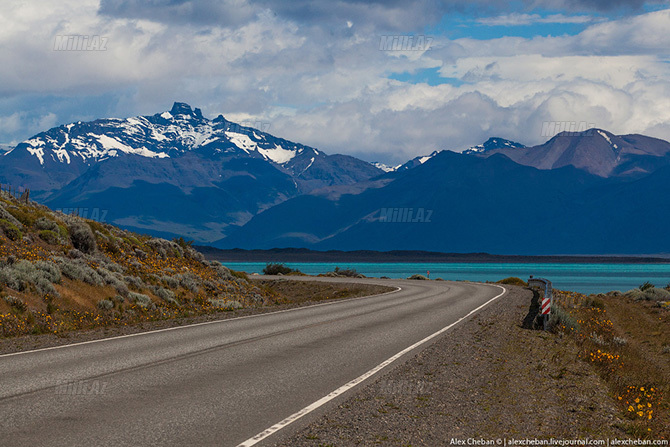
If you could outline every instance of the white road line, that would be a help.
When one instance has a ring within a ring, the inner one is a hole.
[[[488,301],[457,320],[457,321],[445,327],[403,350],[370,370],[357,378],[349,382],[320,399],[249,439],[238,445],[237,447],[250,447],[254,445],[315,410],[364,381],[412,350],[440,335],[497,299],[504,295],[507,291],[504,287],[497,285],[491,285],[500,288],[504,291]]]
[[[65,348],[84,345],[101,342],[146,335],[175,330],[184,329],[205,325],[220,323],[225,323],[231,321],[265,316],[295,311],[303,309],[311,308],[358,300],[395,293],[404,289],[396,286],[396,290],[380,294],[358,297],[342,300],[338,300],[306,306],[302,306],[284,310],[244,316],[220,320],[216,320],[205,322],[148,331],[141,332],[113,337],[103,338],[88,341],[62,345],[26,351],[21,351],[0,355],[0,358]]]

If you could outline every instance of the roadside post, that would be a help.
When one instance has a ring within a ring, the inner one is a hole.
[[[540,308],[540,314],[543,318],[543,330],[548,330],[549,321],[551,313],[551,307],[553,299],[553,290],[551,281],[543,278],[535,278],[531,275],[528,281],[529,288],[541,288],[544,292]]]

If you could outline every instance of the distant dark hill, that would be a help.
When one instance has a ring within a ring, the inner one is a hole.
[[[656,197],[655,190],[669,190],[670,177],[664,169],[647,178],[632,182],[601,178],[570,166],[551,170],[541,170],[517,164],[500,154],[486,158],[443,152],[423,164],[401,174],[384,186],[368,189],[359,194],[329,195],[324,191],[291,199],[260,214],[216,245],[223,248],[305,247],[320,250],[419,250],[449,252],[486,252],[494,254],[629,254],[669,252],[670,236],[663,231],[664,224],[670,217],[670,198]],[[431,211],[430,221],[402,222],[384,222],[382,217],[387,209],[412,209],[414,219],[419,210]]]
[[[561,132],[543,145],[524,148],[499,148],[477,153],[478,156],[489,156],[502,153],[518,163],[540,169],[554,169],[568,166],[572,166],[602,177],[624,176],[640,177],[670,164],[670,142],[641,135],[629,135],[617,136],[601,129],[590,129],[583,132]]]

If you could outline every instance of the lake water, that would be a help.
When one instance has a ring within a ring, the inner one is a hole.
[[[552,280],[554,288],[590,294],[616,290],[625,291],[636,287],[648,280],[659,287],[665,287],[670,281],[670,264],[557,264],[545,263],[541,264],[521,263],[342,263],[285,263],[290,267],[311,275],[332,271],[337,265],[341,268],[353,268],[366,276],[375,277],[406,278],[414,274],[425,274],[430,271],[430,279],[442,278],[446,280],[495,281],[511,276],[515,276],[527,280],[532,275]],[[261,274],[266,263],[247,262],[243,263],[237,262],[233,263],[223,262],[230,269]]]

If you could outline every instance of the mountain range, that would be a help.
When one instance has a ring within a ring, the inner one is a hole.
[[[329,155],[311,147],[279,138],[264,131],[230,122],[220,115],[211,121],[185,103],[175,103],[171,110],[150,116],[72,123],[41,132],[0,156],[0,182],[31,188],[33,198],[56,209],[101,209],[110,223],[164,237],[181,236],[221,248],[301,247],[322,250],[415,250],[509,254],[649,254],[670,252],[670,240],[664,225],[670,218],[667,193],[670,189],[670,142],[641,135],[616,135],[601,129],[559,133],[542,145],[530,147],[497,136],[461,152],[436,151],[393,167],[344,155]]]
[[[225,237],[229,226],[242,225],[257,213],[287,199],[322,187],[355,183],[379,175],[382,171],[368,163],[346,155],[328,155],[314,148],[279,138],[265,132],[228,121],[221,115],[212,120],[203,117],[201,111],[183,103],[175,103],[170,111],[153,115],[121,119],[103,119],[60,126],[38,134],[20,144],[0,158],[0,182],[30,187],[34,198],[56,209],[104,209],[109,220],[130,229],[166,236],[182,235],[205,243]]]

